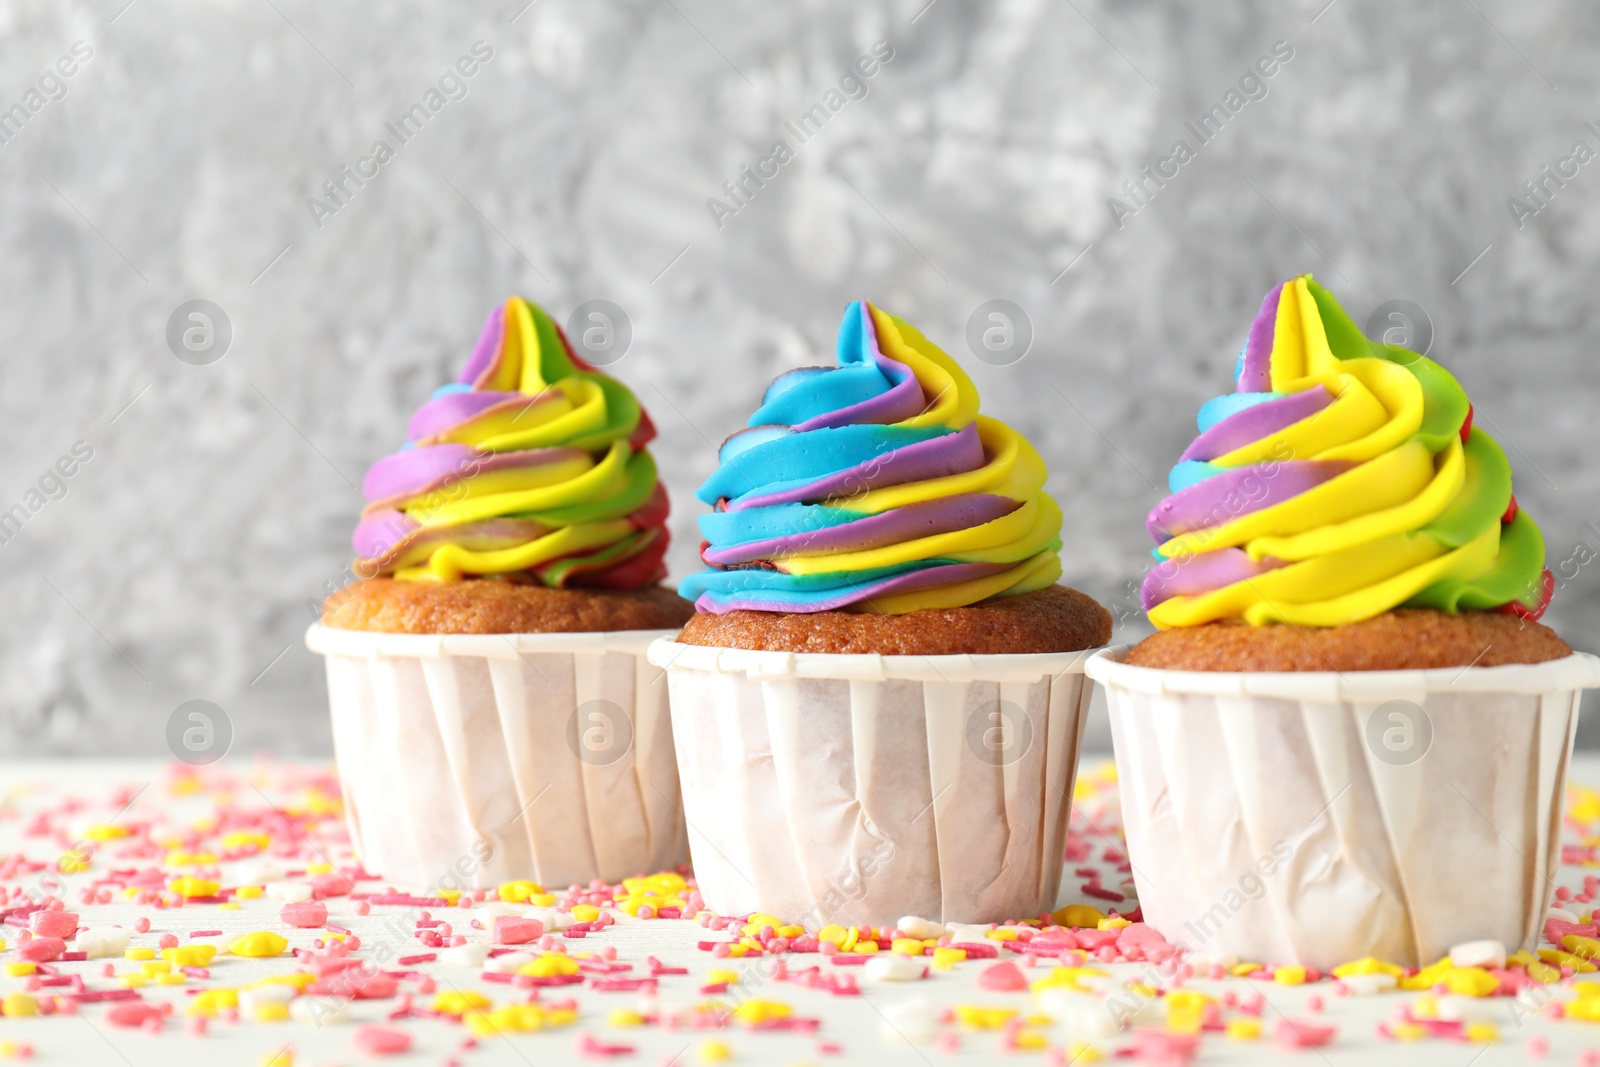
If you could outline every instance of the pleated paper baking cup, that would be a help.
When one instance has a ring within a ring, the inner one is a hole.
[[[340,630],[317,624],[307,632],[307,646],[325,657],[336,755],[351,837],[365,867],[388,880],[427,887],[485,887],[523,878],[555,887],[661,871],[684,861],[686,845],[665,683],[643,655],[652,640],[674,631],[497,635],[405,635]]]
[[[1536,945],[1555,884],[1564,785],[1583,688],[1600,685],[1600,659],[1580,653],[1542,664],[1379,672],[1233,673],[1160,670],[1126,665],[1114,649],[1091,658],[1086,673],[1107,689],[1126,837],[1143,917],[1172,942],[1201,953],[1265,963],[1297,963],[1321,969],[1371,955],[1405,967],[1431,964],[1461,942],[1495,938],[1514,951]]]
[[[1089,694],[1081,669],[1090,652],[1045,655],[915,656],[797,654],[692,646],[661,639],[649,648],[651,662],[666,669],[694,871],[707,908],[723,916],[763,912],[815,929],[829,923],[889,925],[908,913],[943,921],[980,922],[1035,916],[1053,906],[1059,886],[1074,776]]]

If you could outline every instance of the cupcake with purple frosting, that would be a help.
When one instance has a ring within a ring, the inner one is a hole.
[[[642,656],[650,641],[679,627],[693,608],[662,585],[668,501],[647,447],[655,429],[628,387],[579,359],[546,312],[518,297],[493,311],[458,380],[437,390],[412,416],[404,446],[373,464],[362,486],[367,502],[353,536],[359,582],[329,597],[307,643],[326,655],[337,747],[352,833],[369,869],[430,885],[460,857],[471,858],[473,886],[520,878],[565,883],[654,872],[681,860],[683,839],[675,765],[658,672]]]

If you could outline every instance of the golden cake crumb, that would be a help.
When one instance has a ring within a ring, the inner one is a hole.
[[[323,607],[322,623],[335,628],[375,632],[429,634],[559,633],[676,629],[693,614],[693,605],[662,586],[638,590],[554,589],[535,584],[493,579],[472,579],[456,583],[415,582],[376,577],[353,584],[327,598]]]
[[[1125,662],[1136,666],[1195,671],[1244,672],[1395,670],[1538,663],[1570,656],[1572,649],[1547,626],[1512,615],[1489,612],[1465,612],[1455,615],[1426,609],[1400,609],[1358,622],[1326,628],[1273,624],[1259,627],[1237,622],[1222,622],[1164,630],[1145,639],[1128,652]]]
[[[995,598],[965,607],[921,610],[895,615],[832,611],[809,613],[783,613],[743,610],[722,614],[698,614],[687,623],[677,640],[686,644],[751,650],[808,653],[907,655],[986,654],[1030,654],[1074,651],[1101,646],[1110,638],[1111,616],[1095,599],[1059,584],[1043,590]]]

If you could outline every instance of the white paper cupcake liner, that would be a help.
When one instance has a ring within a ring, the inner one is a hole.
[[[1538,665],[1384,672],[1234,673],[1157,670],[1120,663],[1120,650],[1107,650],[1091,659],[1085,672],[1107,690],[1128,849],[1143,917],[1172,942],[1206,954],[1233,954],[1258,963],[1299,963],[1324,970],[1369,955],[1410,967],[1432,963],[1460,942],[1495,938],[1512,950],[1535,946],[1554,887],[1564,786],[1582,689],[1600,685],[1600,659],[1582,653]]]
[[[761,911],[815,929],[828,923],[889,925],[908,913],[939,921],[980,922],[1035,916],[1053,907],[1059,885],[1074,775],[1090,690],[1081,672],[1089,653],[993,656],[899,656],[796,654],[690,646],[663,639],[650,646],[650,661],[666,669],[694,871],[708,909],[726,916]]]
[[[643,654],[652,640],[675,631],[498,635],[404,635],[340,630],[316,624],[307,633],[307,646],[326,657],[334,740],[349,829],[362,864],[385,879],[428,887],[485,887],[526,878],[552,887],[661,871],[684,861],[686,849],[665,683]]]

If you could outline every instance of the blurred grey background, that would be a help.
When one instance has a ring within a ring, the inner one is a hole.
[[[1128,590],[1150,559],[1142,524],[1205,399],[1228,388],[1235,351],[1265,290],[1292,273],[1313,270],[1358,318],[1410,336],[1460,377],[1516,465],[1518,499],[1542,524],[1564,580],[1548,618],[1578,648],[1600,648],[1600,537],[1600,465],[1595,464],[1600,164],[1574,158],[1576,142],[1600,152],[1600,8],[1574,0],[1191,2],[872,0],[758,5],[727,0],[554,0],[363,5],[284,0],[38,0],[0,5],[0,439],[0,510],[23,507],[0,547],[0,745],[6,753],[164,754],[167,717],[183,700],[213,700],[232,717],[236,751],[329,752],[321,663],[301,645],[312,604],[342,575],[365,466],[398,444],[411,410],[458,371],[494,303],[521,292],[563,320],[581,302],[604,298],[625,309],[633,341],[612,371],[635,388],[662,431],[655,452],[674,496],[674,574],[695,561],[692,489],[779,371],[827,359],[844,304],[864,296],[907,318],[970,366],[988,412],[1016,424],[1047,457],[1065,514],[1065,578],[1119,610],[1121,639],[1145,632]],[[975,357],[964,340],[975,309],[997,298],[1021,307],[1033,336],[1025,355]],[[168,320],[192,299],[221,308],[232,337],[193,338],[206,358],[168,344]],[[723,190],[781,141],[793,156],[741,205]],[[841,80],[876,45],[893,53],[867,80]],[[418,103],[427,123],[391,130]],[[803,140],[784,124],[817,115]],[[1181,138],[1194,157],[1167,163]]]

